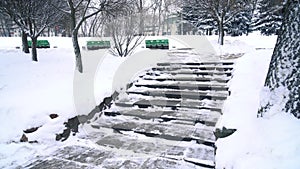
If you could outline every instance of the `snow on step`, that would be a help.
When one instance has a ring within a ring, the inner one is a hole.
[[[135,168],[140,169],[166,169],[183,168],[202,169],[208,169],[213,167],[204,167],[188,162],[181,160],[176,160],[168,159],[160,157],[153,157],[146,159],[146,160],[142,158],[136,158],[130,157],[132,158],[116,158],[107,160],[102,166],[106,166],[102,168],[117,169],[121,168],[124,169],[131,169]],[[140,161],[140,159],[145,160],[143,163],[136,162],[136,161]]]
[[[197,63],[193,62],[181,62],[165,63],[160,63],[156,64],[159,66],[163,66],[178,65],[198,65],[196,66],[201,65],[231,65],[235,64],[233,62],[225,61],[211,61],[207,62],[201,62]]]
[[[198,76],[193,74],[191,75],[182,74],[170,75],[164,74],[164,76],[161,76],[145,75],[141,77],[145,80],[154,80],[162,82],[163,81],[185,81],[189,83],[200,82],[210,82],[223,83],[227,83],[230,79],[231,78],[223,77],[205,76]]]
[[[232,75],[232,73],[230,72],[224,72],[208,71],[199,71],[185,70],[181,70],[179,71],[159,71],[160,74],[165,74],[178,75],[182,74],[185,75],[190,75],[205,76],[209,76],[224,77],[228,77]],[[146,75],[150,75],[155,74],[157,75],[156,72],[152,72],[150,71],[146,73]],[[159,77],[159,74],[158,75]]]
[[[61,156],[58,154],[48,158],[34,162],[26,167],[27,168],[37,169],[56,168],[72,169],[77,168],[83,169],[94,168],[123,168],[155,168],[159,168],[163,167],[164,169],[171,168],[175,168],[179,167],[186,168],[203,169],[214,168],[211,165],[213,162],[209,160],[200,160],[204,162],[196,165],[184,159],[182,160],[174,160],[163,157],[148,156],[123,156],[116,153],[107,151],[104,149],[103,151],[86,148],[85,147],[85,151],[82,147],[77,146],[73,147],[64,148],[70,150],[71,156]],[[64,151],[65,155],[69,153]],[[202,166],[208,166],[206,167],[200,167]]]
[[[31,164],[25,167],[25,168],[36,169],[56,169],[60,168],[67,169],[72,169],[76,168],[85,169],[91,168],[91,166],[95,167],[95,166],[88,164],[86,164],[74,161],[62,159],[61,158],[49,157],[49,158],[34,162]]]
[[[136,117],[123,116],[109,117],[104,116],[99,119],[91,124],[92,127],[96,129],[106,128],[110,128],[115,130],[119,132],[128,131],[132,131],[136,133],[142,134],[146,136],[163,138],[169,140],[181,141],[186,140],[184,141],[196,140],[197,142],[204,143],[207,145],[212,145],[215,141],[214,131],[214,127],[204,125],[198,123],[194,125],[179,124],[170,122],[166,122],[162,123],[158,121],[140,119]]]
[[[214,126],[220,116],[220,113],[218,112],[211,111],[207,110],[193,111],[181,111],[177,110],[175,111],[159,110],[153,111],[142,109],[125,109],[121,110],[115,110],[117,111],[112,110],[108,110],[104,112],[104,115],[109,116],[119,116],[117,115],[131,116],[138,117],[142,119],[162,119],[162,121],[172,121],[176,120],[183,121],[190,121],[194,123],[200,123],[204,124],[208,126]]]
[[[166,82],[159,82],[144,80],[139,80],[134,84],[137,85],[147,84],[160,85],[177,85],[175,84],[182,85],[187,85],[204,86],[210,86],[223,87],[227,87],[227,84],[215,82],[195,82],[195,81],[191,83],[185,82],[168,81]]]
[[[199,90],[203,90],[222,91],[228,91],[228,86],[223,84],[205,83],[200,83],[196,82],[192,83],[182,82],[175,82],[177,81],[171,82],[161,82],[149,81],[143,80],[145,81],[141,81],[134,84],[136,87],[140,87],[157,88],[163,88],[172,89],[176,89]]]
[[[153,71],[160,71],[162,73],[179,74],[187,74],[204,75],[225,75],[230,76],[232,75],[232,71],[226,71],[210,70],[199,70],[183,69],[172,69],[174,68],[170,69],[156,68],[152,68]]]
[[[177,79],[183,78],[187,78],[192,80],[189,80],[195,82],[196,80],[194,79],[198,79],[198,81],[222,81],[222,82],[230,80],[230,75],[231,77],[230,73],[229,76],[223,73],[218,72],[214,73],[216,71],[201,71],[198,73],[196,73],[200,71],[184,70],[186,71],[158,71],[148,70],[147,72],[142,75],[138,76],[140,77],[147,78],[179,78]]]
[[[222,71],[233,70],[233,66],[231,65],[188,65],[180,64],[182,65],[178,64],[171,64],[169,65],[164,65],[166,66],[160,65],[156,65],[158,66],[153,68],[157,69],[155,68],[160,69],[191,69],[208,70],[218,70]]]
[[[201,91],[193,90],[195,91],[187,90],[179,90],[173,89],[175,90],[161,89],[155,89],[139,87],[135,87],[127,90],[127,93],[132,94],[139,94],[149,96],[163,96],[169,98],[176,98],[191,99],[204,100],[202,99],[219,100],[224,100],[227,98],[228,94],[227,92],[222,93],[218,92],[210,91],[204,92],[206,91]]]
[[[27,167],[25,168],[34,168],[38,169],[45,168],[65,168],[69,169],[74,168],[93,168],[101,164],[105,159],[109,158],[113,158],[114,154],[114,153],[105,149],[96,149],[88,147],[80,146],[68,146],[58,150],[55,155],[54,153],[51,157],[49,157],[43,160],[39,160],[33,163]]]
[[[173,169],[175,168],[182,169],[180,168],[185,169],[189,168],[194,169],[205,169],[214,168],[214,167],[203,165],[205,166],[197,165],[196,165],[192,163],[188,163],[185,161],[180,161],[171,159],[161,158],[151,158],[146,161],[145,162],[141,167],[143,169]]]
[[[48,158],[40,161],[37,161],[26,167],[29,168],[34,168],[39,169],[46,168],[44,169],[51,168],[62,168],[67,169],[80,168],[97,168],[101,167],[106,168],[121,168],[119,167],[128,168],[133,168],[138,167],[144,163],[149,157],[139,158],[127,157],[120,154],[118,152],[108,148],[99,146],[98,149],[81,146],[69,146],[60,150],[55,154]]]
[[[202,161],[201,164],[213,166],[214,158],[214,147],[208,146],[202,144],[198,144],[194,141],[186,142],[180,142],[158,138],[146,138],[136,135],[117,134],[113,134],[100,138],[97,142],[98,145],[105,146],[112,148],[119,149],[120,152],[127,152],[122,154],[127,154],[131,156],[140,156],[140,157],[152,155],[158,157],[166,157],[176,159],[178,160],[187,159]],[[197,153],[197,155],[193,155],[192,153]]]
[[[204,100],[198,101],[192,100],[172,99],[143,99],[138,101],[134,100],[119,100],[115,102],[116,105],[122,107],[130,107],[137,106],[140,108],[146,108],[158,106],[159,107],[170,107],[175,109],[176,108],[181,108],[200,109],[204,109],[221,112],[223,102],[212,100]]]
[[[204,72],[208,71],[207,72],[228,73],[232,72],[233,68],[232,67],[228,67],[212,66],[199,67],[191,66],[160,66],[158,67],[153,67],[149,70],[158,71],[176,71],[180,70],[187,71]]]
[[[95,140],[97,146],[92,147],[94,148],[83,146],[66,146],[57,151],[49,157],[37,160],[26,166],[26,168],[34,168],[38,169],[45,168],[65,168],[69,169],[78,168],[96,168],[100,167],[109,168],[144,168],[148,166],[152,168],[164,166],[175,167],[179,166],[193,168],[197,168],[201,169],[214,167],[214,148],[209,146],[198,144],[194,142],[180,142],[180,143],[173,141],[163,140],[159,138],[153,138],[149,139],[142,137],[135,137],[131,135],[117,134],[110,134],[101,137],[96,142]],[[191,159],[195,161],[202,161],[199,163],[191,162],[185,159]],[[197,153],[197,156],[191,156],[191,152]],[[100,131],[100,135],[104,135]],[[94,135],[98,134],[96,131]]]

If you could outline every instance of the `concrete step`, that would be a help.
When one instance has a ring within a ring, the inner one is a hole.
[[[61,168],[68,169],[86,169],[94,167],[96,167],[96,166],[89,164],[85,163],[81,163],[76,161],[67,160],[62,158],[53,157],[49,158],[51,157],[48,158],[39,160],[40,161],[35,161],[25,167],[25,168],[36,169],[57,169]]]
[[[161,82],[166,81],[177,81],[181,82],[181,81],[189,83],[200,82],[213,82],[222,83],[226,83],[231,79],[229,78],[221,78],[210,76],[200,76],[200,77],[196,75],[186,75],[182,74],[184,75],[178,75],[160,76],[154,76],[148,75],[140,76],[145,80],[153,80]]]
[[[227,98],[228,94],[223,92],[224,93],[219,92],[207,91],[209,92],[196,91],[176,90],[177,89],[171,90],[161,89],[141,88],[131,88],[127,90],[128,95],[129,94],[138,94],[148,96],[159,96],[169,98],[181,99],[179,98],[186,99],[192,99],[201,100],[205,99],[212,100],[224,100]]]
[[[123,134],[113,134],[115,135],[110,135],[100,138],[96,143],[101,146],[105,146],[116,149],[119,149],[120,152],[127,152],[128,156],[132,156],[132,157],[136,156],[144,158],[148,158],[149,155],[156,157],[160,157],[168,159],[173,159],[177,161],[188,159],[190,161],[197,161],[203,166],[214,167],[214,155],[215,151],[213,147],[204,145],[202,144],[198,144],[192,141],[190,142],[179,142],[167,140],[159,138],[144,138],[140,136],[136,135],[136,138],[129,135]]]
[[[49,157],[39,157],[34,161],[28,163],[25,168],[39,169],[58,168],[76,169],[87,168],[145,168],[145,166],[153,167],[166,166],[170,166],[174,168],[178,166],[201,169],[214,168],[214,149],[215,148],[194,142],[181,142],[173,141],[157,138],[148,138],[136,135],[132,135],[131,133],[124,134],[109,132],[102,130],[93,130],[95,131],[88,134],[98,136],[90,140],[96,144],[90,147],[82,145],[75,145],[62,147]],[[194,163],[194,161],[198,161],[198,163]]]
[[[63,148],[62,148],[50,157],[45,159],[34,162],[26,167],[27,168],[38,169],[59,168],[65,168],[69,169],[78,168],[78,169],[85,168],[94,168],[97,166],[102,164],[106,159],[111,158],[113,157],[114,153],[105,149],[96,149],[88,147],[82,146],[68,146]]]
[[[200,123],[209,126],[214,126],[217,122],[220,116],[220,113],[218,112],[211,111],[207,110],[191,111],[176,110],[172,111],[164,110],[160,110],[152,111],[140,109],[125,109],[121,110],[108,110],[104,112],[104,115],[109,116],[118,116],[120,115],[137,117],[143,119],[151,120],[152,119],[162,119],[160,120],[165,122],[174,121],[188,121],[192,122],[192,124]]]
[[[197,65],[195,66],[204,65],[234,65],[234,62],[226,61],[209,61],[207,62],[202,62],[198,63],[192,62],[180,62],[164,63],[159,63],[156,65],[160,66],[164,66],[177,65]]]
[[[195,83],[181,82],[174,82],[170,83],[169,81],[163,82],[157,82],[149,81],[143,80],[145,81],[140,81],[134,84],[137,87],[143,87],[159,89],[168,89],[189,90],[193,90],[212,91],[228,91],[228,86],[223,84],[207,83],[199,83],[193,82]]]
[[[224,72],[218,71],[208,71],[210,70],[206,71],[192,70],[162,70],[158,72],[161,74],[168,74],[175,75],[180,74],[178,75],[183,74],[192,75],[203,76],[207,75],[212,76],[216,75],[217,76],[225,75],[229,77],[230,76],[232,75],[232,72],[228,72],[222,71]],[[154,73],[150,71],[151,72],[147,72],[146,75],[151,75]]]
[[[202,109],[220,112],[221,114],[223,103],[222,101],[208,100],[197,101],[193,100],[172,99],[168,99],[158,98],[158,99],[149,97],[151,98],[147,99],[135,100],[116,100],[115,105],[122,107],[132,107],[137,106],[138,108],[165,107],[172,108],[174,111],[178,108],[201,109]]]
[[[231,66],[215,66],[207,65],[209,66],[203,65],[198,66],[192,65],[170,65],[168,66],[162,66],[152,67],[151,71],[152,70],[157,71],[169,70],[167,71],[181,70],[185,70],[202,71],[216,71],[223,72],[223,71],[227,72],[231,72],[233,71],[233,67]]]
[[[162,67],[154,67],[150,69],[153,71],[171,71],[169,72],[178,71],[185,71],[194,72],[198,72],[202,73],[201,72],[205,73],[206,72],[211,73],[209,72],[222,73],[232,73],[233,68],[226,68],[210,67],[170,67],[172,66],[168,67],[164,67],[160,66]]]
[[[157,66],[153,68],[161,68],[172,69],[172,68],[179,69],[177,68],[184,69],[190,69],[195,70],[193,69],[204,70],[221,70],[219,71],[233,70],[233,65],[192,65],[176,64],[171,64],[169,65],[164,65],[166,66],[161,65],[157,65]]]
[[[210,169],[215,168],[208,165],[203,165],[195,163],[190,163],[192,162],[187,163],[186,164],[187,160],[182,161],[172,160],[174,159],[158,158],[150,158],[152,159],[148,159],[141,167],[143,169],[172,169],[179,168],[177,169],[185,168],[202,169]]]
[[[106,158],[102,163],[98,162],[94,162],[95,164],[92,163],[88,160],[84,163],[79,162],[56,157],[49,157],[49,158],[34,162],[25,168],[38,169],[56,169],[60,168],[67,169],[85,169],[98,168],[117,169],[122,168],[126,169],[139,168],[155,169],[160,168],[183,168],[204,169],[208,169],[215,168],[210,165],[202,164],[197,164],[189,161],[183,160],[177,160],[171,159],[164,157],[152,157],[154,156],[146,158],[132,157],[125,158],[121,157],[112,158],[114,157]],[[91,159],[94,157],[86,157],[87,159]],[[202,163],[210,163],[205,161]],[[76,155],[81,156],[81,153]],[[89,152],[92,153],[94,152]]]
[[[203,144],[209,146],[213,146],[215,141],[214,131],[214,127],[208,126],[198,123],[194,125],[186,124],[181,124],[170,122],[164,122],[149,120],[144,120],[136,117],[120,116],[112,117],[108,117],[104,116],[104,117],[97,120],[91,123],[91,126],[96,129],[103,130],[103,128],[113,129],[117,132],[122,133],[126,132],[130,132],[137,133],[149,137],[161,138],[167,140],[171,140],[179,142],[184,141],[191,141],[193,140],[200,144]]]

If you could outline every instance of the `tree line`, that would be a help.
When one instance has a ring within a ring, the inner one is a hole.
[[[22,50],[26,53],[30,52],[28,47],[27,38],[30,38],[32,42],[32,61],[38,61],[36,48],[37,42],[37,38],[47,30],[54,29],[56,35],[59,28],[63,28],[63,34],[72,37],[72,41],[73,45],[76,62],[76,67],[79,72],[83,72],[82,62],[80,48],[78,42],[79,31],[85,36],[102,36],[106,32],[113,37],[116,44],[117,53],[121,56],[125,56],[131,53],[132,49],[118,50],[118,46],[123,46],[122,43],[126,42],[127,44],[138,36],[144,35],[146,28],[144,23],[150,12],[153,17],[146,20],[152,20],[153,27],[160,27],[157,29],[153,29],[151,34],[158,34],[166,29],[170,28],[162,26],[162,22],[166,21],[167,17],[171,10],[173,4],[177,4],[177,0],[42,0],[0,0],[0,19],[2,34],[6,36],[10,36],[11,30],[15,29],[16,27],[21,30],[22,44]],[[130,36],[120,40],[120,35],[125,36],[123,35]],[[128,19],[130,20],[129,24],[127,23]],[[127,29],[124,31],[119,31],[123,29]]]
[[[76,62],[76,67],[79,72],[83,72],[80,48],[78,42],[79,31],[84,36],[111,36],[115,45],[112,53],[121,56],[126,56],[130,54],[135,46],[139,44],[141,40],[141,35],[151,34],[152,35],[159,35],[169,31],[170,27],[169,17],[173,12],[182,20],[178,20],[183,35],[183,29],[187,22],[195,28],[198,33],[208,35],[215,34],[219,34],[219,44],[223,45],[225,34],[233,36],[237,36],[258,30],[265,35],[278,34],[282,21],[284,0],[275,0],[271,1],[267,0],[46,0],[42,1],[38,0],[2,0],[0,3],[0,21],[2,28],[2,34],[10,35],[11,29],[17,27],[21,30],[22,44],[22,48],[25,53],[29,53],[27,38],[31,38],[32,42],[32,61],[38,61],[36,49],[37,39],[46,30],[54,29],[56,35],[59,28],[63,28],[63,34],[72,37],[72,40]],[[134,44],[133,48],[129,48],[130,44]]]
[[[224,41],[224,37],[225,33],[232,36],[239,36],[243,34],[247,34],[253,31],[260,31],[264,35],[268,35],[277,34],[280,29],[282,21],[283,16],[283,12],[284,0],[215,0],[183,0],[181,11],[178,12],[182,15],[183,19],[190,23],[199,30],[199,32],[203,34],[210,35],[215,33],[219,35],[219,44],[223,45]]]

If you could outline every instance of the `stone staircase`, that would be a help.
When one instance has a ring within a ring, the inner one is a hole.
[[[29,168],[69,168],[131,168],[154,169],[159,168],[163,169],[170,168],[195,168],[200,169],[215,168],[215,144],[216,138],[214,134],[216,124],[219,118],[222,114],[222,107],[224,102],[229,94],[228,89],[228,82],[231,78],[233,67],[233,62],[227,61],[210,61],[208,62],[195,62],[175,63],[173,62],[159,63],[139,76],[130,86],[125,92],[120,94],[113,104],[110,109],[106,110],[100,115],[93,118],[89,124],[85,124],[87,134],[85,138],[95,143],[95,147],[89,147],[84,145],[72,146],[68,146],[63,148],[50,158],[45,159],[32,163]]]

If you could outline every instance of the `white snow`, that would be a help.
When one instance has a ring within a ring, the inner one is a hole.
[[[269,93],[263,87],[272,53],[274,49],[268,49],[275,46],[276,37],[263,37],[251,36],[249,37],[240,37],[229,44],[233,44],[234,48],[230,48],[230,45],[222,47],[221,52],[225,53],[242,52],[246,54],[242,57],[237,59],[233,78],[230,82],[231,95],[225,103],[223,110],[224,114],[218,124],[218,127],[234,128],[238,130],[232,135],[226,138],[217,140],[217,149],[216,164],[218,169],[228,168],[235,169],[248,169],[252,168],[259,169],[293,169],[300,168],[300,123],[295,117],[282,111],[275,106],[262,118],[257,118],[257,113],[260,106],[260,100],[267,98]],[[273,96],[273,103],[282,104],[284,95],[287,90],[281,89],[275,92],[277,96]],[[236,44],[240,44],[239,49],[235,48]],[[258,50],[250,49],[257,48]]]
[[[61,132],[64,128],[63,122],[74,116],[87,113],[105,97],[109,96],[120,84],[133,77],[142,67],[133,61],[138,57],[124,58],[114,57],[102,51],[94,52],[83,52],[84,75],[74,74],[75,62],[70,38],[53,38],[43,37],[39,39],[48,39],[52,47],[57,46],[56,48],[38,50],[39,63],[32,62],[30,54],[23,54],[20,49],[15,49],[16,46],[21,46],[20,38],[0,38],[0,117],[2,121],[0,129],[0,168],[15,168],[29,163],[35,157],[53,153],[60,146],[75,144],[89,146],[94,146],[87,140],[81,140],[72,135],[66,142],[55,142],[55,134]],[[231,95],[226,102],[223,109],[224,114],[218,124],[219,127],[236,128],[236,132],[229,137],[217,141],[217,148],[216,164],[218,169],[228,168],[237,169],[245,169],[260,168],[264,169],[283,168],[295,169],[300,167],[300,122],[292,116],[275,108],[263,118],[257,118],[257,112],[261,100],[268,96],[269,92],[265,88],[261,94],[273,48],[276,41],[276,36],[268,37],[254,34],[249,36],[235,37],[225,37],[225,45],[221,47],[217,43],[218,36],[211,36],[206,38],[211,42],[216,53],[222,55],[243,53],[244,55],[236,60],[234,76],[230,83]],[[27,135],[30,141],[38,140],[33,144],[19,142],[24,130],[32,127],[41,127],[35,132]],[[115,77],[122,77],[122,71],[130,65],[135,66],[127,77],[119,81]],[[162,57],[150,58],[147,62],[143,63],[143,67],[149,67]],[[280,97],[285,90],[283,89],[277,92],[274,101],[280,104]],[[175,41],[170,39],[170,46],[187,47]],[[55,119],[50,119],[49,114],[56,113],[60,116]],[[86,38],[80,38],[80,46],[84,46]],[[76,93],[74,90],[83,88],[89,91],[82,90]],[[148,51],[143,48],[137,48],[141,51]],[[127,60],[130,64],[122,66]]]
[[[31,55],[22,53],[20,49],[16,49],[17,46],[21,46],[20,38],[7,38],[2,37],[0,40],[0,116],[2,120],[0,130],[0,168],[13,167],[22,164],[35,156],[42,155],[52,152],[43,150],[53,146],[52,151],[62,143],[55,141],[55,134],[63,132],[64,127],[64,122],[78,114],[88,114],[95,106],[101,102],[104,97],[109,97],[112,93],[112,83],[114,73],[118,67],[125,59],[117,57],[107,54],[103,51],[99,51],[97,55],[83,51],[84,72],[82,75],[74,74],[75,62],[72,46],[70,38],[46,38],[42,37],[39,39],[48,39],[51,45],[51,49],[38,49],[38,56],[39,62],[35,63],[31,61]],[[91,80],[90,83],[92,94],[79,100],[79,102],[75,102],[77,96],[73,93],[83,83],[76,80],[81,78]],[[33,127],[40,127],[36,132],[26,135],[30,141],[38,140],[38,144],[18,143],[24,131]],[[48,116],[53,113],[58,114],[58,118],[52,119]],[[80,39],[80,45],[84,44],[85,39]],[[93,61],[97,61],[93,65],[89,64]],[[91,66],[96,67],[91,70]],[[79,105],[83,109],[78,109]]]
[[[0,117],[3,121],[0,130],[1,135],[0,140],[1,143],[5,142],[16,141],[20,139],[23,130],[33,127],[37,127],[50,122],[52,123],[57,122],[55,125],[59,125],[67,118],[73,116],[72,87],[73,73],[74,65],[73,58],[71,54],[71,49],[62,49],[58,51],[54,49],[39,51],[39,63],[32,63],[30,55],[23,54],[20,50],[9,49],[9,50],[2,49],[0,58],[1,62],[0,73],[0,84],[1,88],[0,95],[0,108],[1,112]],[[51,121],[48,115],[52,113],[56,113],[61,117]]]

